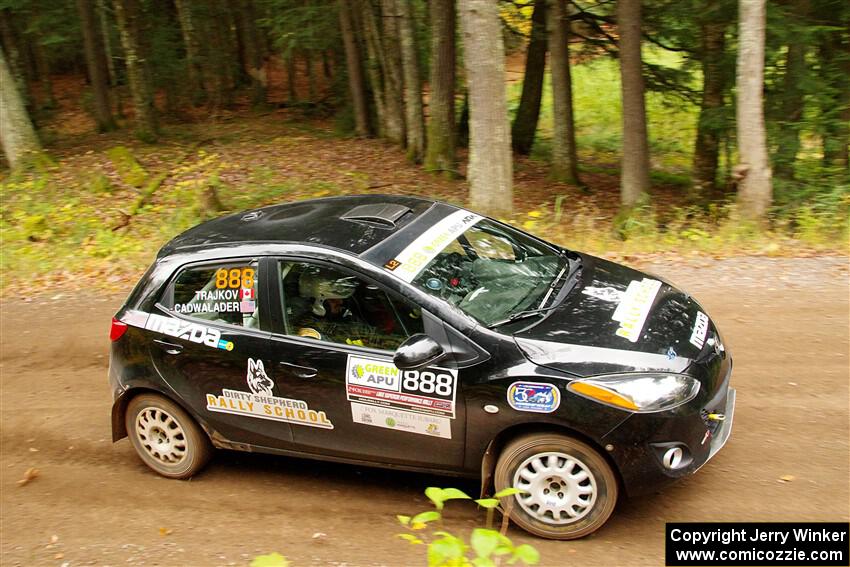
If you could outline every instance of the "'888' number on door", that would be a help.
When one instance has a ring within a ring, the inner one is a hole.
[[[454,399],[455,381],[455,376],[449,373],[443,372],[427,370],[420,371],[416,370],[409,370],[404,372],[403,376],[402,389],[405,392],[449,399]]]

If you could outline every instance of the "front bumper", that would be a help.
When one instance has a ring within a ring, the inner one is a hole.
[[[706,459],[696,470],[710,460],[719,450],[723,448],[731,435],[736,399],[736,390],[728,387],[727,400],[724,413],[725,418],[721,423],[719,430],[713,436],[711,440],[709,453]]]
[[[609,454],[618,466],[626,494],[633,496],[652,492],[678,479],[696,472],[725,445],[731,434],[737,392],[728,386],[728,375],[722,389],[708,402],[657,414],[634,414],[602,439],[604,444],[614,447]],[[672,468],[665,464],[665,452],[676,447],[681,448],[683,455],[678,465]],[[718,414],[723,414],[723,420],[719,419]]]

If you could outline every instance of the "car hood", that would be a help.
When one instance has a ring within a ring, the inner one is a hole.
[[[655,276],[595,257],[582,254],[581,273],[577,283],[561,301],[560,305],[539,322],[515,334],[514,338],[519,348],[532,362],[581,376],[614,372],[660,371],[665,372],[682,372],[710,346],[720,342],[713,326],[698,303],[685,292]],[[701,328],[693,338],[695,326]]]

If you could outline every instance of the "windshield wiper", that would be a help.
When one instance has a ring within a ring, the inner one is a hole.
[[[558,249],[557,252],[558,256],[563,263],[563,264],[558,273],[549,284],[547,291],[539,305],[538,309],[543,307],[547,302],[570,266],[570,260],[565,250]]]
[[[488,329],[492,329],[496,327],[500,326],[519,319],[525,318],[552,310],[558,308],[560,304],[558,305],[550,306],[546,307],[520,311],[511,315],[504,320],[498,321],[487,326]]]

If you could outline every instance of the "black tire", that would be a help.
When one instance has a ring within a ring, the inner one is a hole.
[[[141,460],[154,471],[167,478],[180,479],[187,479],[198,473],[206,464],[212,456],[213,448],[208,437],[195,421],[181,407],[164,397],[156,394],[141,394],[130,400],[125,416],[125,424],[129,439]]]
[[[554,433],[537,433],[519,437],[506,444],[499,457],[494,477],[496,492],[509,487],[546,487],[515,496],[512,501],[504,500],[505,505],[510,505],[510,517],[518,526],[539,537],[562,540],[582,538],[598,530],[612,514],[618,498],[618,484],[616,475],[604,457],[586,443],[565,435]],[[517,472],[522,465],[531,479],[519,477]],[[550,461],[556,469],[567,471],[561,476],[549,470]],[[575,477],[582,477],[583,470],[589,478],[579,481],[571,480]],[[537,503],[542,499],[553,509],[549,510]],[[570,498],[580,498],[577,504],[569,505]],[[557,455],[572,458],[573,464],[569,465],[567,459]],[[534,461],[534,456],[542,456],[539,463]],[[590,489],[592,496],[584,493]]]

